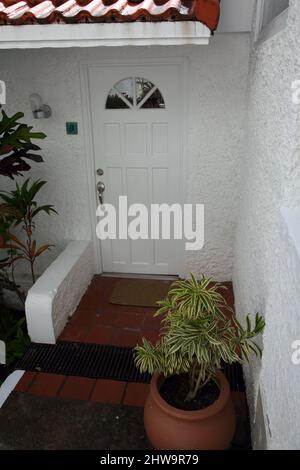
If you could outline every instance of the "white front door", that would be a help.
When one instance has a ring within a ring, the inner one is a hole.
[[[105,185],[103,196],[104,202],[114,204],[117,209],[119,195],[127,195],[129,204],[142,203],[149,208],[151,203],[180,203],[182,199],[181,188],[181,124],[182,111],[180,103],[180,65],[156,65],[116,65],[94,66],[89,69],[89,85],[95,165],[95,186],[101,180]],[[104,272],[152,274],[179,274],[178,260],[179,242],[172,240],[117,240],[102,240],[101,245],[102,268]],[[103,170],[103,175],[96,174],[99,169]]]

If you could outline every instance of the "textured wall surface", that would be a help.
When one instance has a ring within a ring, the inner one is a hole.
[[[300,338],[300,260],[281,214],[281,206],[296,208],[300,206],[300,107],[293,104],[291,86],[293,81],[300,78],[300,1],[291,1],[287,27],[278,34],[260,45],[253,51],[250,79],[250,89],[245,164],[242,177],[242,187],[243,199],[240,208],[235,249],[234,284],[237,312],[242,319],[245,313],[259,311],[264,313],[267,325],[263,339],[264,352],[262,361],[254,361],[251,367],[245,367],[252,421],[255,417],[256,397],[260,389],[265,418],[268,445],[270,449],[300,449],[300,410],[299,406],[300,366],[293,365],[291,359],[293,341]]]
[[[41,216],[38,233],[41,240],[49,240],[58,246],[49,256],[53,259],[69,239],[89,239],[91,235],[85,148],[83,143],[79,67],[80,61],[86,59],[166,57],[175,56],[189,58],[188,85],[187,155],[188,178],[186,184],[188,202],[204,203],[206,208],[205,247],[199,252],[189,253],[186,259],[186,271],[200,271],[216,276],[221,280],[230,280],[232,276],[233,240],[239,193],[240,162],[243,156],[243,120],[245,109],[249,55],[249,34],[220,34],[212,38],[210,46],[199,47],[195,46],[148,48],[105,48],[15,51],[0,51],[0,78],[7,83],[7,111],[24,110],[27,121],[49,136],[42,144],[45,164],[34,165],[34,175],[47,179],[48,183],[40,200],[55,204],[60,216]],[[28,100],[30,93],[40,93],[44,101],[52,107],[53,115],[49,120],[33,120],[31,114]],[[79,136],[66,136],[65,131],[65,121],[79,121]],[[40,270],[51,260],[44,258]]]
[[[25,305],[28,330],[30,337],[33,342],[53,344],[64,328],[68,319],[74,312],[80,300],[90,283],[93,276],[93,253],[92,246],[90,241],[71,241],[66,248],[36,282],[33,287],[29,290]]]

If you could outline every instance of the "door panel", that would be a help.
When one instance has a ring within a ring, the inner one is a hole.
[[[143,203],[150,209],[150,203],[172,203],[181,202],[181,187],[180,174],[181,144],[180,131],[181,127],[179,66],[175,65],[121,66],[97,66],[89,68],[89,85],[95,160],[95,184],[100,180],[104,182],[106,187],[103,197],[105,203],[113,203],[117,209],[119,195],[128,195],[128,204]],[[101,248],[103,271],[110,272],[153,274],[178,274],[177,252],[179,243],[173,240],[106,240],[101,242]],[[129,77],[144,77],[144,81],[139,78],[136,96],[131,84],[136,82]],[[101,177],[96,175],[97,168],[103,169],[104,173]],[[121,109],[111,109],[121,101]],[[149,90],[152,86],[154,91],[149,98]],[[107,102],[110,109],[106,109]],[[159,105],[159,108],[150,107]]]

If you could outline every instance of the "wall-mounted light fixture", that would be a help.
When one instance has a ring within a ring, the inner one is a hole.
[[[29,99],[32,112],[35,119],[45,118],[49,118],[51,116],[52,112],[52,111],[49,105],[45,104],[43,104],[41,96],[39,94],[35,93],[35,94],[30,95]]]

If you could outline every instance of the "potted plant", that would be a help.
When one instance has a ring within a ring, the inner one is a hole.
[[[159,340],[155,345],[143,338],[142,345],[135,347],[136,355],[135,359],[137,367],[143,372],[154,374],[151,381],[150,392],[145,405],[144,416],[145,427],[149,440],[156,449],[185,450],[221,450],[229,447],[235,431],[235,415],[230,393],[229,383],[221,370],[223,362],[231,364],[248,362],[251,352],[261,355],[261,348],[254,342],[254,338],[263,331],[265,323],[262,317],[257,314],[253,328],[248,315],[246,329],[235,319],[221,292],[223,286],[203,276],[199,281],[192,275],[190,279],[176,282],[172,285],[166,299],[159,302],[160,308],[155,315],[163,315],[162,330]]]

